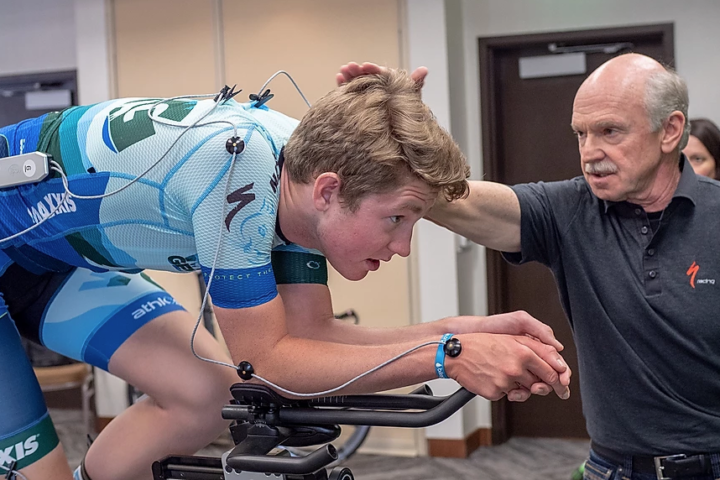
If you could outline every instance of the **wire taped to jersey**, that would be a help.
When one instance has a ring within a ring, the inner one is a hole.
[[[50,161],[50,169],[60,175],[65,192],[61,201],[39,222],[21,231],[7,237],[0,239],[0,243],[6,242],[19,237],[27,233],[36,228],[50,218],[61,208],[62,208],[69,197],[88,200],[99,199],[105,198],[121,192],[144,177],[164,159],[186,133],[192,128],[224,123],[229,125],[233,130],[235,136],[237,136],[237,125],[227,120],[216,120],[203,123],[199,123],[205,118],[217,109],[221,102],[215,102],[212,108],[203,114],[194,122],[187,126],[179,125],[162,119],[153,115],[154,109],[159,105],[173,100],[182,99],[205,98],[217,96],[217,94],[205,94],[201,95],[179,96],[159,100],[152,105],[148,111],[148,116],[152,121],[166,125],[182,128],[184,129],[158,159],[137,176],[122,186],[113,191],[97,195],[79,195],[72,192],[69,188],[69,183],[66,175],[61,166],[54,160]]]
[[[158,160],[151,165],[139,175],[121,187],[113,191],[100,195],[84,196],[75,194],[70,191],[66,176],[60,165],[54,161],[50,161],[51,169],[63,177],[63,184],[65,191],[62,201],[55,207],[39,222],[21,231],[7,237],[0,239],[0,244],[17,238],[36,228],[50,218],[64,205],[68,197],[79,199],[101,199],[119,193],[138,181],[146,175],[161,162],[189,129],[220,123],[225,123],[230,125],[234,132],[233,136],[237,138],[237,125],[229,121],[223,120],[201,123],[200,122],[214,111],[220,104],[224,104],[243,90],[235,91],[236,85],[231,88],[226,85],[218,93],[194,95],[184,95],[161,99],[154,103],[148,111],[148,116],[151,121],[165,125],[184,129]],[[213,98],[214,104],[212,108],[192,124],[188,126],[182,126],[152,114],[158,105],[174,100],[185,99],[198,99],[201,98]],[[284,74],[291,82],[309,109],[311,105],[291,75],[284,70],[280,70],[271,76],[263,85],[260,90],[261,93],[278,75]]]

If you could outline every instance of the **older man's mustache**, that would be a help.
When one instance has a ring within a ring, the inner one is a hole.
[[[608,160],[601,160],[603,161],[586,163],[584,166],[584,170],[586,174],[600,175],[604,175],[616,173],[618,170],[615,164]]]

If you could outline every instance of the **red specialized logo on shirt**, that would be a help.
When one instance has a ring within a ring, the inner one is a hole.
[[[690,284],[692,288],[695,288],[695,281],[696,275],[700,268],[700,267],[694,260],[692,264],[689,268],[686,273],[686,275],[690,276]]]

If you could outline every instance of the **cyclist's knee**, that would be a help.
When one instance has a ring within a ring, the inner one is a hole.
[[[180,399],[179,397],[177,406],[196,415],[207,417],[214,417],[219,416],[218,411],[227,403],[230,396],[229,389],[230,385],[224,381],[224,377],[219,376],[215,378],[206,378],[193,382],[193,386],[185,389]]]

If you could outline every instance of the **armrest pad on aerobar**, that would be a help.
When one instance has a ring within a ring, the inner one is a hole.
[[[242,405],[267,406],[298,406],[305,405],[307,401],[289,399],[280,395],[269,387],[264,385],[245,383],[236,383],[229,388],[236,403]]]

